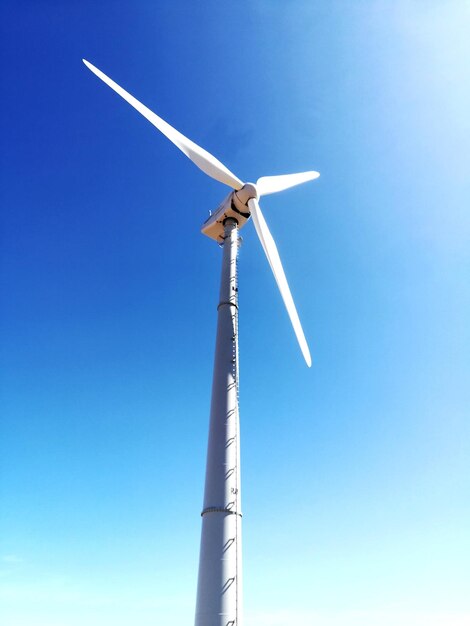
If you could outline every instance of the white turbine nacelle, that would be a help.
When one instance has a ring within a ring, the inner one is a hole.
[[[251,183],[246,183],[240,190],[232,192],[227,196],[224,199],[214,212],[212,212],[201,228],[202,233],[218,242],[219,244],[223,242],[224,238],[224,223],[227,218],[235,219],[238,224],[238,229],[242,228],[251,216],[250,209],[248,205],[249,200],[253,198],[258,199],[258,193],[255,185]]]

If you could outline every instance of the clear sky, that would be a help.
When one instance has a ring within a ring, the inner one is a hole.
[[[240,262],[240,338],[245,626],[464,626],[470,624],[470,181],[470,5],[464,1],[315,1],[34,1],[2,0],[0,20],[1,72],[1,417],[0,620],[3,626],[184,626],[193,620],[221,250],[198,229],[228,189],[205,176],[133,109],[84,67],[84,56],[191,139],[211,151],[243,180],[312,169],[321,171],[321,179],[264,200],[262,206],[281,255],[312,353],[313,368],[306,368],[252,223],[244,228]]]

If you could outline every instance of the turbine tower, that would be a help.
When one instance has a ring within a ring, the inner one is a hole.
[[[82,60],[89,69],[137,110],[172,142],[198,167],[209,176],[230,187],[231,191],[202,226],[202,232],[223,246],[223,252],[215,354],[203,509],[195,626],[242,626],[242,586],[240,454],[238,391],[238,278],[237,265],[239,242],[238,232],[251,217],[278,286],[306,363],[311,366],[310,353],[275,244],[258,203],[259,196],[274,193],[317,178],[320,173],[312,171],[286,175],[260,177],[255,184],[242,182],[215,157],[180,133],[89,62]]]
[[[241,563],[240,452],[238,398],[238,286],[237,282],[238,226],[234,218],[226,218],[224,226],[223,256],[218,311],[218,319],[212,393],[210,422],[203,510],[195,626],[237,626],[241,624],[242,567]]]

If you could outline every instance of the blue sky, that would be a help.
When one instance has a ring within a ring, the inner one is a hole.
[[[470,10],[467,2],[278,2],[14,2],[2,2],[0,36],[3,93],[1,101],[1,430],[0,613],[4,626],[183,625],[193,621],[220,257],[219,247],[198,232],[203,221],[228,190],[202,174],[138,114],[82,65],[84,56],[174,126],[214,154],[243,180],[310,169],[320,170],[321,179],[264,200],[262,206],[281,255],[312,353],[313,368],[305,367],[273,279],[251,224],[244,229],[240,263],[240,327],[245,626],[390,626],[462,626],[470,624],[469,452],[470,272],[469,164],[470,158]]]

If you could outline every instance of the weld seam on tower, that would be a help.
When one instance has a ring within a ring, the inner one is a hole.
[[[238,305],[235,303],[228,301],[222,301],[224,302],[220,302],[217,307],[217,309],[218,311],[221,306],[226,305],[232,306],[235,307],[238,311]]]
[[[243,516],[241,512],[235,511],[227,508],[221,507],[208,507],[201,512],[201,517],[208,513],[219,512],[227,513],[228,514],[237,515],[241,517]]]

